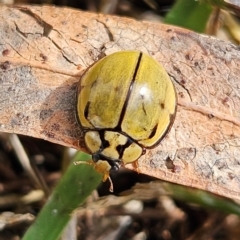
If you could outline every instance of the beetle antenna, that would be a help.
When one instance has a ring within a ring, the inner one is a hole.
[[[94,163],[87,161],[77,161],[73,162],[74,165],[78,165],[83,164],[92,165],[90,166],[94,165]]]

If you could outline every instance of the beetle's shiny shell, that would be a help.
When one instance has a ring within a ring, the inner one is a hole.
[[[99,159],[122,162],[125,164],[133,162],[139,158],[143,153],[143,149],[153,147],[159,143],[170,129],[176,112],[176,98],[175,89],[168,75],[163,67],[155,60],[146,54],[136,51],[121,51],[103,58],[88,68],[82,76],[78,86],[77,97],[77,118],[79,123],[85,131],[85,141],[86,145],[92,154],[95,161]]]

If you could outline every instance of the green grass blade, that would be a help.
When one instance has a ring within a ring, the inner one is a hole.
[[[193,188],[187,188],[187,187],[175,184],[164,183],[164,188],[174,198],[182,201],[194,203],[206,208],[218,210],[227,213],[240,215],[240,205],[233,201],[233,200],[201,190]]]
[[[197,32],[204,32],[209,18],[212,11],[212,9],[211,5],[204,1],[186,0],[178,0],[175,4],[171,10],[167,15],[164,20],[164,22],[168,24],[175,25],[190,29]]]
[[[91,193],[100,184],[102,179],[102,175],[97,172],[92,166],[85,164],[81,164],[76,166],[72,163],[69,167],[56,187],[43,208],[39,214],[36,220],[28,230],[22,240],[44,240],[48,239],[55,240],[59,239],[60,236],[71,217],[72,212],[82,203],[85,201],[85,200]],[[86,154],[82,153],[78,153],[74,159],[74,161],[84,160],[83,161],[89,160],[90,156]]]

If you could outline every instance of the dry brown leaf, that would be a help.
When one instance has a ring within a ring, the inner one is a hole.
[[[84,12],[66,8],[60,8],[48,6],[22,6],[14,7],[0,6],[0,130],[4,132],[17,133],[44,139],[63,145],[80,149],[85,151],[82,139],[82,131],[76,123],[74,114],[75,106],[75,91],[76,85],[84,69],[105,54],[125,49],[137,49],[148,53],[162,63],[176,85],[179,103],[177,114],[172,130],[165,140],[157,147],[149,151],[139,159],[139,168],[140,172],[169,181],[210,191],[231,198],[240,199],[240,63],[240,55],[239,48],[233,44],[175,27],[149,22],[140,22],[130,19]]]

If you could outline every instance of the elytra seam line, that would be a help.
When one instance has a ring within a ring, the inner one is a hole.
[[[120,116],[118,124],[116,128],[117,129],[121,131],[121,124],[125,114],[128,103],[128,101],[130,97],[132,91],[133,85],[136,79],[136,77],[140,64],[142,57],[142,52],[140,52],[140,55],[139,55],[137,63],[135,69],[132,80],[131,81],[128,91],[126,98],[126,101],[124,103]]]

